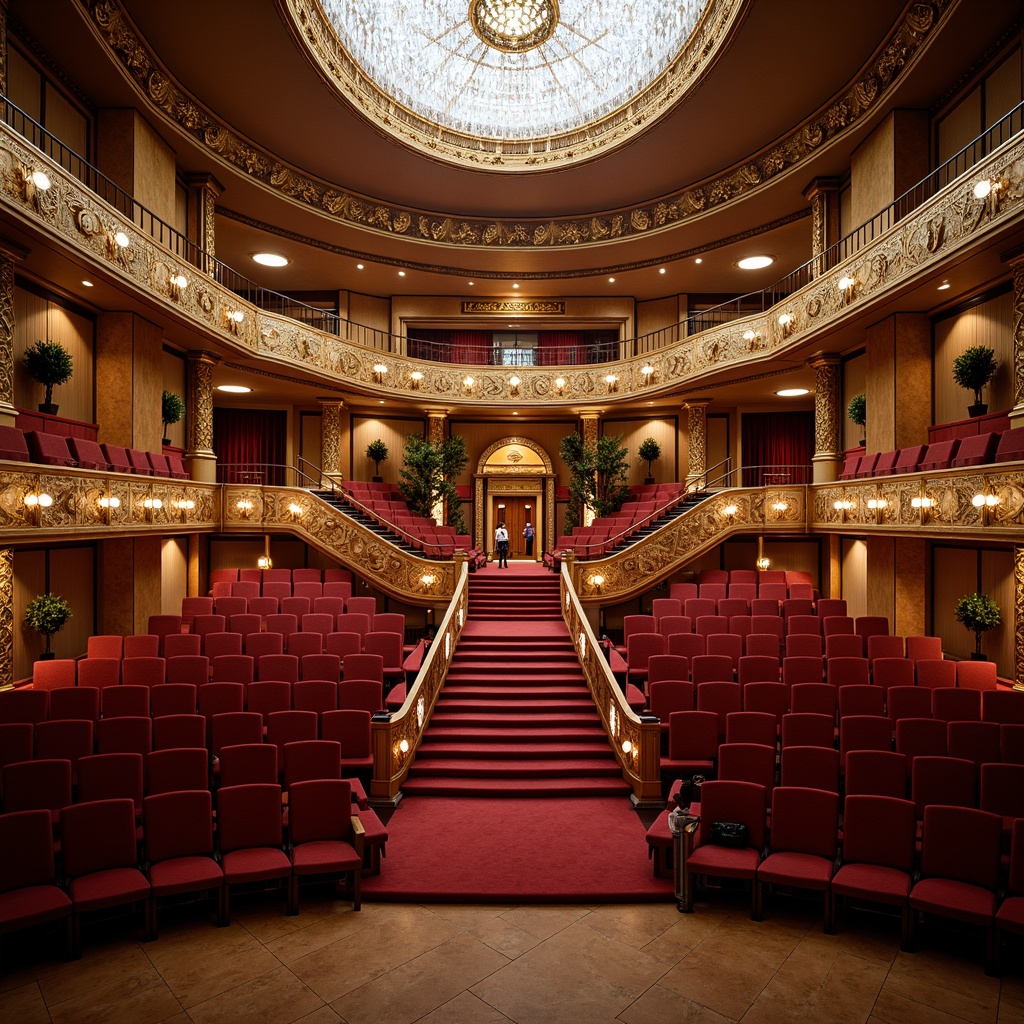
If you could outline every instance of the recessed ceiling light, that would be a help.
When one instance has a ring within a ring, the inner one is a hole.
[[[613,277],[609,277],[608,280],[609,283],[615,283],[615,278]]]
[[[518,411],[513,411],[512,415],[514,416],[518,416],[519,415]]]
[[[384,400],[380,400],[379,403],[380,405],[384,405],[385,403],[385,401]]]
[[[93,282],[92,282],[88,280],[83,280],[82,282],[83,286],[90,288],[94,286]]]
[[[476,283],[473,281],[468,281],[468,286],[472,286]]]
[[[948,290],[951,286],[948,280],[943,282],[938,286],[937,290]]]
[[[703,260],[699,257],[698,257],[694,259],[695,264],[702,264]]]
[[[360,263],[356,264],[357,269],[361,270],[365,269],[364,264]]]
[[[509,324],[507,325],[509,329],[518,329],[520,325],[516,324]]]
[[[401,277],[405,277],[407,272],[399,270],[401,271],[398,271],[398,276]]]
[[[252,389],[246,386],[238,385],[220,385],[216,387],[218,391],[229,393],[238,394],[250,393]]]
[[[765,255],[758,255],[745,258],[738,261],[737,265],[740,269],[751,270],[762,269],[771,265],[774,261],[773,257]]]
[[[278,253],[270,252],[261,252],[251,254],[251,258],[260,265],[271,267],[282,267],[287,266],[290,262],[288,258]]]
[[[663,275],[667,272],[665,268],[660,268],[659,270],[659,274]]]
[[[780,397],[798,397],[806,395],[809,393],[809,389],[803,388],[788,388],[777,391],[776,394]]]
[[[513,289],[519,289],[519,287],[520,287],[518,283],[513,283],[512,286]]]

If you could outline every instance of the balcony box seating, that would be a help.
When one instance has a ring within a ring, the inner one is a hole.
[[[66,438],[56,435],[43,433],[39,431],[31,431],[25,434],[33,462],[49,465],[62,466],[75,466],[75,461],[68,447]]]
[[[838,478],[840,481],[854,479],[856,476],[862,456],[858,450],[858,454],[851,454],[846,456],[843,468]]]
[[[80,468],[106,471],[110,468],[99,444],[93,440],[74,437],[67,438],[67,444],[72,455]]]
[[[28,448],[23,431],[16,427],[10,426],[0,426],[0,459],[26,462],[30,461]]]
[[[171,477],[168,461],[162,453],[150,452],[146,453],[153,475],[163,477]]]
[[[1024,460],[1024,427],[1018,427],[1005,431],[1001,436],[993,461],[997,462],[1016,461]]]
[[[127,449],[128,460],[134,473],[138,475],[153,475],[152,467],[148,458],[146,452],[135,449]]]
[[[898,457],[892,471],[894,473],[909,473],[917,471],[919,465],[926,452],[927,445],[917,445],[904,448],[899,450]]]
[[[167,453],[166,458],[172,479],[189,479],[190,475],[184,466],[181,456]]]
[[[919,464],[918,469],[926,472],[950,468],[953,459],[957,456],[960,443],[959,438],[929,444]]]
[[[875,475],[876,466],[879,459],[880,453],[875,452],[863,455],[858,465],[856,472],[856,478],[867,478]]]
[[[873,476],[887,476],[892,474],[900,454],[900,450],[893,450],[884,453],[880,453],[874,467]]]
[[[961,440],[956,456],[950,463],[952,467],[961,468],[992,463],[999,443],[999,434],[991,432],[968,437]]]
[[[100,447],[112,471],[126,473],[133,473],[132,465],[128,458],[127,452],[124,447],[102,443]]]

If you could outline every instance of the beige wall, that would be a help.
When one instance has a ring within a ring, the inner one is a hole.
[[[389,448],[389,459],[380,465],[380,475],[384,481],[396,485],[401,481],[400,470],[402,464],[405,438],[412,434],[424,435],[426,427],[425,417],[421,419],[414,418],[414,413],[410,409],[410,419],[368,417],[354,412],[351,419],[351,479],[370,481],[374,473],[374,465],[365,456],[366,449],[371,442],[378,439],[382,439]]]
[[[842,543],[841,562],[841,597],[847,601],[848,615],[855,617],[868,614],[868,597],[867,574],[868,560],[865,540],[844,538]]]
[[[163,353],[162,368],[162,389],[176,394],[187,403],[187,368],[185,359],[180,355],[165,349]],[[174,447],[185,447],[186,416],[175,424],[168,426],[166,435]]]
[[[641,485],[647,476],[647,463],[639,458],[637,450],[642,442],[649,437],[657,441],[661,447],[662,453],[660,459],[653,463],[651,474],[657,482],[670,482],[680,480],[676,448],[678,429],[676,418],[654,418],[635,420],[617,420],[607,419],[601,422],[604,435],[623,435],[622,443],[627,447],[630,467],[627,481],[629,485]]]
[[[925,111],[897,110],[890,114],[854,152],[851,158],[850,214],[853,229],[865,223],[918,182],[928,173],[928,119]]]
[[[842,447],[846,449],[858,446],[865,435],[864,429],[854,424],[848,417],[846,413],[849,402],[856,394],[866,393],[867,361],[864,353],[842,362],[842,399],[841,416],[842,422],[841,431]],[[867,415],[870,423],[871,413],[870,406],[868,406]]]
[[[176,168],[174,151],[165,143],[149,123],[134,110],[123,108],[107,108],[99,111],[96,118],[97,165],[100,170],[150,212],[172,226],[176,221]]]
[[[188,591],[188,541],[185,537],[165,538],[161,546],[161,614],[180,614],[182,598],[186,596]]]
[[[931,325],[927,317],[921,314],[897,314],[871,326],[865,333],[866,349],[866,373],[865,388],[869,413],[866,429],[867,451],[885,451],[926,442],[932,404]]]
[[[955,358],[971,346],[986,345],[993,349],[998,363],[996,373],[990,385],[983,390],[982,396],[992,413],[1013,407],[1013,325],[1012,294],[1007,292],[952,317],[937,322],[934,327],[934,423],[944,423],[968,418],[967,408],[974,402],[973,393],[955,384],[952,377],[952,365]]]

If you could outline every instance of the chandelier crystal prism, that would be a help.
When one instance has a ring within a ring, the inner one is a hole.
[[[501,153],[503,159],[490,161],[499,169],[529,166],[531,153],[554,152],[554,138],[578,137],[580,130],[595,138],[628,115],[631,135],[649,117],[686,93],[672,76],[694,75],[717,50],[742,5],[741,0],[688,0],[656,5],[645,0],[393,0],[368,4],[366,0],[318,0],[326,33],[301,32],[314,57],[366,116],[411,145],[423,139],[434,156],[443,157],[459,147],[477,164],[490,153]],[[338,57],[332,58],[326,34],[334,35]],[[289,0],[301,6],[315,0]]]

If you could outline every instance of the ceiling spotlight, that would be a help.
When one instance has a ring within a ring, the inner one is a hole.
[[[365,268],[364,264],[360,263],[356,264],[356,269],[361,270],[365,269]]]
[[[518,283],[513,283],[511,287],[514,289],[519,289],[519,287],[520,287]]]
[[[737,265],[740,269],[749,270],[754,270],[766,268],[774,262],[774,257],[766,255],[759,255],[744,258],[738,261]]]
[[[698,257],[694,259],[695,264],[702,264],[703,260],[699,257]]]
[[[659,268],[659,274],[663,275],[667,272],[666,268]]]
[[[615,278],[613,277],[609,277],[608,280],[609,283],[615,283]]]
[[[81,283],[82,283],[82,285],[89,288],[94,287],[94,285],[92,281],[86,280],[83,279]]]
[[[246,386],[238,385],[217,385],[217,390],[222,392],[236,394],[241,394],[250,393],[252,389]]]
[[[407,272],[399,270],[401,271],[398,271],[398,276],[401,277],[405,277]]]
[[[937,288],[937,290],[948,290],[951,286],[948,280],[944,280]]]
[[[805,388],[788,388],[780,390],[774,393],[780,397],[800,397],[808,394],[809,390]]]
[[[288,265],[290,261],[287,257],[275,252],[258,252],[250,255],[253,261],[261,265],[269,267],[283,267]]]

